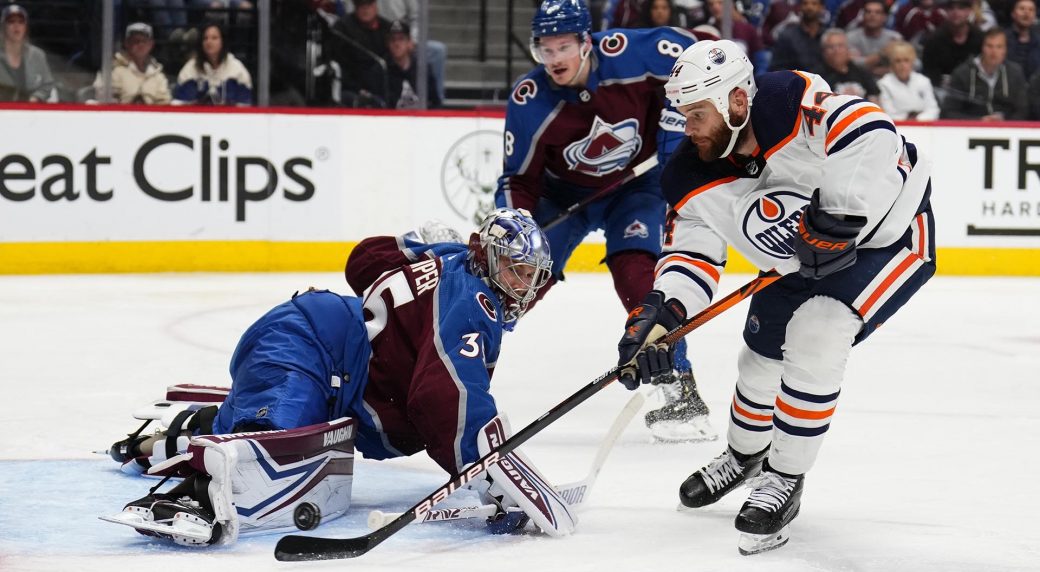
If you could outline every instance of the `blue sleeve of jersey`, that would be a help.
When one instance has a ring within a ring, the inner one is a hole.
[[[481,427],[497,415],[497,408],[490,391],[490,375],[488,366],[497,360],[503,330],[490,316],[498,311],[496,302],[490,302],[492,310],[485,310],[480,304],[480,296],[488,297],[462,272],[445,272],[438,287],[437,310],[432,327],[432,347],[420,350],[408,405],[409,417],[424,437],[429,455],[450,473],[455,474],[478,458],[477,435]]]
[[[641,51],[649,73],[667,80],[678,57],[684,50],[696,42],[696,38],[684,30],[677,28],[664,27],[653,29],[638,31],[646,36],[640,43],[644,47]],[[674,150],[684,139],[685,120],[671,105],[668,101],[664,99],[657,138],[657,145],[659,164],[665,165]]]

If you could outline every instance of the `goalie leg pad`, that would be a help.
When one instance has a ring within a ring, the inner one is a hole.
[[[504,456],[497,464],[488,468],[488,474],[494,482],[493,487],[501,491],[514,503],[547,535],[556,537],[568,535],[574,531],[577,523],[577,517],[568,504],[540,473],[525,455],[515,450]],[[488,454],[491,450],[500,446],[512,433],[507,418],[500,414],[483,427],[478,435],[478,451],[481,456]]]

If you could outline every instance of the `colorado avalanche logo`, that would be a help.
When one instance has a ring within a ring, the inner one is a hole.
[[[743,234],[755,248],[768,255],[785,260],[795,254],[790,244],[791,240],[797,233],[797,228],[803,207],[810,201],[808,196],[792,190],[778,190],[762,195],[746,206],[742,227]]]
[[[708,53],[708,58],[710,62],[716,65],[722,65],[726,60],[726,54],[722,49],[718,48],[712,48]]]
[[[532,79],[525,79],[518,84],[511,95],[511,98],[513,102],[519,105],[524,105],[528,101],[534,99],[537,93],[537,85]]]
[[[611,57],[619,55],[626,49],[628,41],[625,35],[619,31],[602,38],[599,43],[599,48],[604,55]]]
[[[478,292],[476,295],[477,302],[491,320],[497,322],[497,313],[494,304],[486,294],[482,292]]]
[[[641,147],[640,125],[637,119],[627,119],[614,124],[609,124],[596,116],[588,136],[567,146],[564,151],[563,156],[570,170],[597,177],[622,170],[639,151]]]

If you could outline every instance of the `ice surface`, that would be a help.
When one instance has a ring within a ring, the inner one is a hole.
[[[310,285],[346,291],[341,275],[331,274],[186,274],[0,277],[0,560],[0,570],[118,571],[237,570],[504,570],[931,571],[954,572],[1040,570],[1040,501],[1036,491],[1040,444],[1040,279],[937,278],[852,356],[837,413],[816,467],[807,475],[803,507],[787,547],[751,558],[738,555],[732,520],[746,493],[742,489],[707,510],[676,512],[678,483],[722,450],[723,442],[695,445],[654,445],[637,418],[610,457],[574,536],[558,540],[537,536],[490,537],[474,526],[412,525],[362,558],[349,562],[277,563],[271,554],[278,535],[248,538],[229,548],[198,550],[157,543],[97,518],[144,494],[155,480],[123,476],[111,461],[92,454],[136,427],[130,411],[162,395],[165,385],[180,382],[227,384],[229,356],[241,332],[267,309]],[[607,274],[569,276],[506,340],[492,389],[517,430],[611,367],[624,317]],[[604,432],[628,397],[626,390],[610,386],[527,443],[525,450],[552,480],[562,482],[582,478]],[[446,480],[431,460],[421,455],[387,462],[358,461],[353,513],[314,531],[324,537],[365,534],[368,510],[403,510]],[[716,428],[724,434],[746,304],[732,310],[689,336],[692,361]],[[751,277],[725,276],[719,292],[726,293]]]

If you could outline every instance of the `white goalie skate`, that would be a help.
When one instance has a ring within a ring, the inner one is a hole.
[[[647,412],[645,421],[655,441],[664,443],[705,442],[717,440],[719,436],[710,423],[708,407],[699,395],[692,372],[686,371],[668,374],[655,379],[653,383],[660,390],[665,403],[663,407]]]

